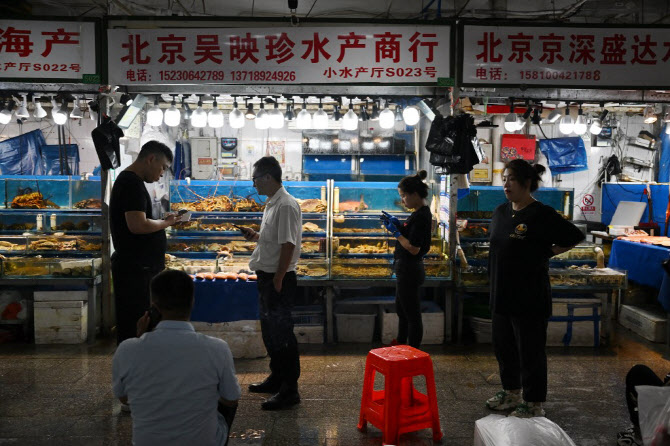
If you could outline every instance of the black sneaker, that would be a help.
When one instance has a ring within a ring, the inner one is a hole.
[[[630,427],[624,431],[617,433],[617,446],[642,446],[644,441],[638,436],[633,427]]]
[[[300,394],[296,391],[289,393],[283,393],[279,392],[274,395],[261,404],[261,408],[264,410],[277,410],[287,408],[295,405],[300,403]]]
[[[251,384],[248,386],[248,390],[253,393],[269,393],[274,394],[280,391],[281,384],[268,378],[263,381],[264,382]]]

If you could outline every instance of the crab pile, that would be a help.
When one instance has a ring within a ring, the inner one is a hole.
[[[231,198],[227,196],[215,196],[200,199],[194,202],[188,202],[174,203],[170,206],[173,211],[177,211],[181,209],[186,209],[190,211],[203,212],[261,212],[264,206],[249,198],[237,197]]]
[[[101,209],[101,205],[102,203],[100,199],[92,198],[90,199],[85,199],[78,202],[73,205],[74,208],[79,209]]]
[[[44,199],[43,195],[39,192],[33,192],[25,194],[18,195],[12,200],[11,204],[11,208],[26,209],[34,209],[57,208],[61,208],[51,201]]]
[[[324,200],[316,199],[307,199],[303,200],[301,199],[297,199],[298,202],[302,211],[302,212],[313,213],[321,213],[326,212],[327,206],[326,202]]]

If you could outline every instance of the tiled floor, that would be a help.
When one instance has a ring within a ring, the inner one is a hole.
[[[13,344],[0,345],[0,445],[130,445],[132,417],[122,412],[110,392],[111,360],[115,346],[110,341],[100,341],[94,346],[40,346]],[[267,370],[267,359],[235,360],[243,394],[233,427],[230,445],[381,445],[381,432],[370,426],[366,434],[356,431],[365,357],[370,345],[310,345],[302,348],[301,404],[294,410],[266,412],[260,410],[261,397],[247,392],[246,385],[263,378]],[[545,406],[548,418],[559,424],[578,445],[614,445],[616,432],[629,425],[623,395],[625,373],[636,363],[646,364],[663,377],[670,369],[670,363],[662,358],[663,346],[651,344],[620,328],[615,334],[613,347],[596,350],[587,348],[566,350],[555,348],[549,350],[549,397]],[[473,441],[474,421],[490,413],[482,403],[499,389],[496,361],[488,345],[428,346],[424,349],[432,355],[436,374],[438,399],[445,445],[471,445]],[[402,435],[400,445],[432,445],[430,430]]]

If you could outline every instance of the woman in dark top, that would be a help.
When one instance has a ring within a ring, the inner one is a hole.
[[[409,341],[409,345],[416,348],[420,346],[423,334],[423,329],[420,305],[419,289],[424,280],[425,274],[422,257],[430,250],[432,215],[426,201],[428,193],[428,185],[422,181],[428,176],[426,170],[422,170],[418,173],[404,178],[398,183],[398,192],[404,206],[415,210],[403,225],[397,219],[384,211],[381,218],[385,226],[397,239],[394,256],[394,266],[397,280],[396,289],[396,309],[399,320],[397,339],[398,344],[405,344]]]
[[[511,415],[521,417],[544,416],[542,404],[546,399],[547,387],[547,362],[545,350],[547,325],[552,309],[548,264],[551,257],[569,250],[585,238],[580,230],[560,215],[551,207],[543,204],[533,198],[531,193],[537,190],[541,175],[546,169],[540,165],[532,165],[523,160],[513,160],[507,164],[503,176],[504,191],[509,202],[498,206],[494,212],[490,228],[489,274],[490,278],[490,303],[492,315],[493,345],[498,362],[503,389],[485,403],[490,409],[499,410],[514,409]]]

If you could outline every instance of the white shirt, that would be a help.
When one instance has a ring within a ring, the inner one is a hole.
[[[295,271],[300,255],[302,228],[302,214],[299,204],[282,186],[277,191],[266,203],[259,232],[259,240],[251,256],[249,265],[252,270],[273,273],[277,271],[279,264],[279,258],[282,244],[291,242],[295,247],[292,258],[287,271]]]
[[[239,400],[241,392],[234,368],[232,354],[227,344],[223,340],[197,333],[189,322],[166,320],[159,323],[154,331],[146,333],[141,337],[125,340],[118,347],[113,359],[113,392],[116,397],[128,397],[133,423],[133,444],[137,446],[153,445],[170,446],[196,445],[203,446],[223,446],[227,436],[227,425],[217,410],[218,399]]]

